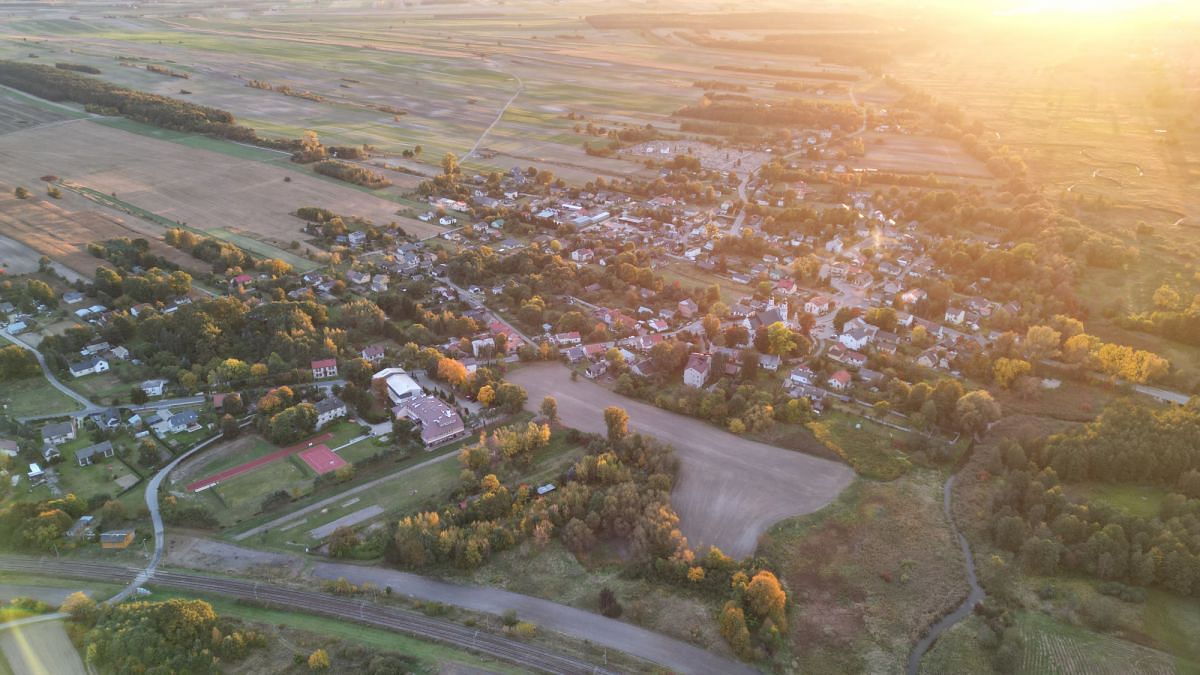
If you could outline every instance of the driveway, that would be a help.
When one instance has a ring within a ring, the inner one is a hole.
[[[529,409],[536,409],[547,394],[557,399],[559,416],[565,425],[589,432],[605,434],[603,411],[608,406],[620,406],[629,413],[631,429],[673,445],[681,462],[679,477],[671,498],[692,549],[703,552],[710,544],[739,559],[754,553],[760,534],[783,518],[815,512],[832,501],[855,478],[852,470],[844,464],[755,442],[726,432],[704,422],[624,397],[586,380],[571,381],[568,368],[556,363],[544,363],[519,368],[509,373],[507,379],[526,388]]]

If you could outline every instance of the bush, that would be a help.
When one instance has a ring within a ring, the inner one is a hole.
[[[600,590],[599,595],[599,608],[602,615],[609,618],[616,618],[621,616],[624,610],[613,591],[606,587]]]

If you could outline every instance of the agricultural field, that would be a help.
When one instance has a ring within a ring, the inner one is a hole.
[[[400,218],[395,204],[336,181],[327,181],[298,170],[284,158],[283,164],[239,158],[198,147],[191,148],[89,121],[78,121],[64,126],[32,129],[0,136],[0,158],[10,158],[0,165],[0,184],[37,186],[42,175],[58,175],[67,185],[78,186],[116,198],[122,204],[153,214],[161,220],[152,223],[129,212],[114,217],[114,211],[74,196],[63,201],[66,206],[88,211],[89,222],[78,227],[79,235],[91,231],[93,239],[121,226],[140,234],[113,232],[112,236],[142,236],[159,240],[166,224],[177,223],[218,237],[234,235],[272,246],[255,252],[261,254],[290,249],[291,242],[303,239],[302,222],[290,213],[306,205],[335,205],[340,213],[360,216],[378,223],[397,222],[416,235],[436,231],[420,221]],[[53,220],[58,205],[49,205],[52,214],[23,214],[34,206],[23,205],[15,212],[4,210],[16,224],[0,224],[0,233],[12,236],[44,252],[48,243],[34,238],[30,231],[36,229],[52,241],[67,242],[75,237],[76,227]],[[59,257],[73,251],[82,256],[77,243],[68,251],[54,251]],[[12,199],[10,190],[6,190],[5,202]]]
[[[865,157],[842,162],[848,167],[870,169],[899,173],[935,174],[973,178],[992,178],[982,162],[966,154],[957,142],[933,137],[875,133],[862,134],[865,150]]]

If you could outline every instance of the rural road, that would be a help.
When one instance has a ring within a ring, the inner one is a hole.
[[[609,406],[619,406],[629,412],[631,429],[675,446],[681,469],[671,500],[680,518],[680,526],[693,550],[702,551],[711,544],[737,559],[754,554],[760,535],[776,522],[789,517],[813,512],[829,504],[855,478],[852,469],[841,463],[752,441],[729,433],[696,419],[680,415],[619,395],[587,380],[571,381],[569,369],[555,362],[519,367],[508,374],[507,379],[524,387],[528,394],[527,406],[535,410],[547,394],[556,398],[561,421],[567,426],[594,433],[605,433],[603,410]]]
[[[340,563],[316,563],[311,572],[320,579],[335,580],[343,577],[357,585],[369,582],[381,588],[391,587],[393,591],[421,599],[441,602],[497,616],[513,609],[521,620],[529,621],[541,627],[640,657],[682,673],[711,673],[716,674],[755,673],[750,667],[736,663],[700,648],[637,626],[550,601],[493,588],[456,585],[394,570]]]
[[[4,330],[0,330],[0,336],[10,342],[34,353],[36,359],[45,377],[52,386],[84,407],[86,412],[93,412],[101,409],[88,399],[61,383],[48,367],[42,354],[35,348],[27,344]]]
[[[490,125],[484,130],[470,150],[461,158],[465,160],[469,158],[475,153],[491,131],[501,120],[508,109],[512,104],[524,90],[524,82],[519,76],[512,72],[496,69],[515,79],[518,84],[518,88],[506,102]]]

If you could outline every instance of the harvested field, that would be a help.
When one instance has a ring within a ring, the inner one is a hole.
[[[957,143],[949,140],[929,137],[866,133],[862,137],[866,151],[866,157],[845,162],[848,167],[873,169],[899,173],[938,174],[976,178],[990,178],[991,174],[981,162],[966,154]]]
[[[134,218],[119,218],[99,210],[87,200],[65,191],[61,200],[46,199],[43,191],[45,184],[35,178],[10,182],[0,177],[0,260],[9,264],[9,274],[36,270],[38,257],[45,255],[89,279],[102,261],[90,255],[85,248],[88,243],[119,237],[147,238],[153,252],[191,271],[205,271],[208,265],[161,242],[159,235],[162,229]],[[16,185],[26,185],[35,196],[21,201],[12,194]],[[0,174],[15,173],[16,168],[0,158]],[[7,139],[29,132],[18,132],[0,137]]]
[[[88,121],[79,121],[50,128],[40,128],[0,135],[0,181],[13,185],[37,186],[39,177],[47,173],[117,198],[126,203],[201,231],[226,231],[287,249],[290,242],[301,239],[302,222],[290,214],[301,205],[328,206],[343,214],[360,216],[378,223],[399,222],[414,235],[430,234],[439,231],[436,227],[396,216],[399,205],[356,188],[308,175],[289,164],[280,165],[272,161],[255,161],[209,150],[161,140]],[[147,222],[128,226],[143,227],[160,234],[163,227]]]
[[[679,415],[619,395],[590,382],[570,381],[569,370],[559,364],[542,364],[518,368],[506,378],[526,388],[530,407],[538,405],[546,394],[557,398],[562,423],[587,432],[604,433],[603,409],[609,406],[623,407],[630,415],[630,428],[673,445],[681,462],[679,477],[671,498],[680,518],[680,527],[696,551],[713,544],[736,558],[754,553],[760,535],[775,522],[791,516],[811,513],[827,505],[853,481],[853,471],[843,464],[751,441],[720,430],[700,420]]]
[[[59,112],[43,108],[27,101],[19,100],[15,97],[0,97],[0,134],[4,134],[27,129],[44,124],[65,120],[72,118],[65,111]]]

